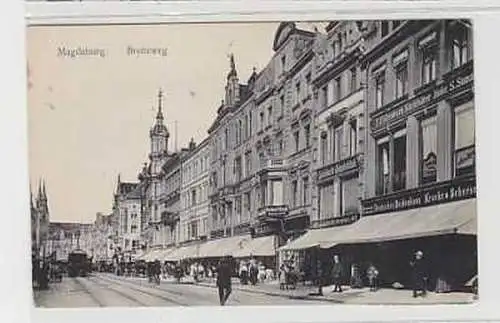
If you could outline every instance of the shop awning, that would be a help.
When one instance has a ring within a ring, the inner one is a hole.
[[[147,262],[155,261],[156,260],[160,260],[160,258],[159,257],[163,250],[164,249],[154,249],[149,252],[143,257],[141,259],[146,261]]]
[[[332,237],[329,243],[322,243],[321,248],[330,248],[337,244],[349,244],[373,242],[380,242],[415,238],[451,234],[456,234],[475,235],[477,232],[477,220],[476,199],[469,199],[460,201],[440,204],[423,208],[364,217],[352,225],[338,238]]]
[[[427,207],[363,217],[353,224],[322,229],[310,230],[299,238],[280,248],[280,250],[298,250],[316,247],[328,249],[338,244],[351,244],[389,241],[440,235],[451,234],[477,235],[477,222],[476,199],[468,199],[460,201],[440,204]]]
[[[334,240],[339,239],[344,233],[349,226],[339,226],[337,227],[333,227],[322,229],[314,229],[310,230],[303,235],[284,246],[279,249],[282,250],[299,250],[306,249],[314,247],[318,247],[325,243],[329,243]]]
[[[246,240],[241,244],[241,248],[237,248],[232,254],[233,257],[238,258],[242,258],[254,256],[262,257],[267,256],[276,256],[276,236],[274,235],[267,236],[261,237]]]
[[[216,258],[234,254],[238,250],[242,249],[247,241],[251,240],[251,237],[248,235],[242,235],[240,236],[235,236],[226,238],[216,239],[208,241],[200,246],[199,254],[198,254],[197,258]]]
[[[177,261],[189,258],[197,258],[198,251],[200,248],[200,244],[198,243],[196,244],[195,244],[179,247],[173,250],[167,254],[165,254],[163,260],[166,261]]]

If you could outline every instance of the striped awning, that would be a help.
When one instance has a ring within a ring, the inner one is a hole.
[[[477,221],[476,198],[444,203],[432,206],[363,217],[355,223],[349,225],[320,229],[311,230],[299,238],[280,248],[280,250],[297,250],[318,247],[327,249],[339,244],[352,244],[390,241],[432,236],[451,234],[477,235]]]

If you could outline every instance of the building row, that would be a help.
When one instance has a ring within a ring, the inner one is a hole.
[[[322,32],[301,30],[292,21],[279,24],[272,46],[274,53],[266,66],[243,82],[239,79],[234,56],[231,54],[224,95],[206,139],[197,145],[192,140],[187,147],[175,152],[168,151],[169,132],[164,123],[161,91],[158,100],[158,113],[150,133],[150,157],[134,183],[119,182],[115,196],[113,215],[119,223],[116,240],[124,250],[138,250],[142,258],[172,261],[187,259],[215,259],[229,253],[239,258],[258,257],[273,269],[284,258],[292,257],[298,267],[313,275],[332,253],[340,253],[347,264],[377,263],[387,282],[408,280],[404,269],[415,250],[423,249],[436,277],[445,276],[456,285],[476,272],[476,192],[472,25],[468,20],[386,20],[382,21],[331,21]]]

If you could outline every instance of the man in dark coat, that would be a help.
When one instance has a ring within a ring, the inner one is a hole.
[[[338,255],[334,255],[334,262],[332,270],[332,276],[334,284],[334,288],[333,292],[342,292],[342,289],[341,284],[343,268]]]
[[[413,296],[413,297],[417,297],[420,290],[423,297],[426,295],[426,285],[427,275],[423,258],[423,251],[416,251],[414,260],[410,262],[412,269]]]
[[[216,282],[218,289],[220,305],[224,306],[228,298],[232,291],[231,276],[232,276],[231,257],[226,255],[220,262],[217,268],[217,282]]]

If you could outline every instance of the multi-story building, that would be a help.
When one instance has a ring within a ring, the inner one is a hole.
[[[106,215],[101,213],[97,213],[96,218],[93,224],[93,235],[92,239],[93,241],[94,257],[95,261],[107,261],[111,260],[112,252],[112,245],[110,237],[112,233],[111,215]]]
[[[282,249],[316,249],[323,258],[328,254],[340,254],[345,264],[360,268],[371,262],[379,267],[381,284],[410,283],[408,263],[415,251],[422,250],[429,265],[429,288],[439,279],[441,290],[461,286],[477,273],[475,139],[472,51],[472,34],[470,22],[462,20],[404,21],[388,21],[346,22],[329,24],[329,35],[323,41],[329,44],[329,51],[341,56],[331,62],[334,94],[341,93],[339,103],[326,104],[331,111],[324,120],[321,107],[317,112],[318,140],[318,186],[319,194],[317,219],[313,219],[312,230],[289,244]],[[352,82],[354,67],[361,75],[363,97],[353,83],[351,94],[342,91],[343,84]],[[325,193],[331,200],[323,200],[324,177],[333,179],[334,187]],[[319,87],[318,104],[328,100],[328,95]],[[325,225],[336,224],[337,219],[350,224],[314,230]],[[321,86],[321,67],[315,77],[314,85]],[[347,55],[338,52],[340,40],[346,47]],[[339,125],[338,132],[327,128],[330,122]],[[346,183],[353,179],[364,182],[362,186]],[[326,57],[325,51],[318,50],[318,58]],[[347,82],[337,75],[348,75]],[[351,150],[353,141],[358,143],[356,149]],[[356,222],[358,210],[361,216]],[[354,199],[359,199],[357,207]]]
[[[182,175],[181,196],[180,224],[181,228],[180,242],[188,242],[193,240],[206,239],[209,233],[208,219],[209,207],[208,193],[209,185],[209,150],[208,139],[206,139],[196,146],[192,140],[190,146],[191,151],[183,158],[181,166]]]
[[[372,31],[366,39],[367,49],[362,63],[367,79],[367,118],[369,122],[366,151],[366,194],[362,203],[364,216],[375,215],[371,221],[379,220],[379,225],[390,226],[393,222],[401,220],[399,226],[394,226],[392,232],[385,232],[386,239],[396,241],[383,251],[391,251],[391,261],[401,261],[415,249],[422,249],[432,268],[432,281],[440,278],[457,287],[477,272],[476,211],[475,128],[473,79],[473,64],[472,27],[469,20],[434,20],[430,21],[381,21],[374,23]],[[386,261],[380,260],[381,264],[393,280],[406,278],[395,268],[391,269]],[[398,241],[404,235],[406,240]]]
[[[118,222],[118,240],[115,246],[119,246],[121,251],[134,253],[141,248],[141,213],[142,199],[141,188],[138,183],[126,182],[122,182],[119,175],[115,197],[115,206],[114,208]]]

